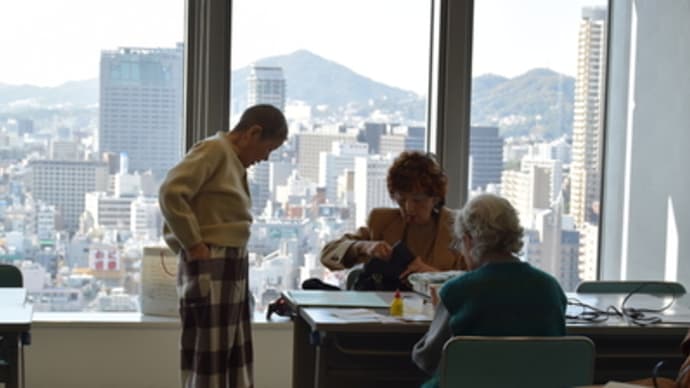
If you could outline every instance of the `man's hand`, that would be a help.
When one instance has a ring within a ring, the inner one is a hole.
[[[361,241],[356,243],[358,251],[359,252],[370,257],[375,257],[386,261],[390,259],[392,251],[392,247],[388,243],[384,241]]]
[[[416,257],[408,266],[404,272],[400,276],[401,280],[405,279],[408,275],[412,273],[423,272],[438,272],[438,269],[427,264],[423,261],[421,257]]]
[[[187,250],[187,255],[190,260],[206,260],[210,258],[210,251],[207,245],[203,243],[200,243],[193,246]]]

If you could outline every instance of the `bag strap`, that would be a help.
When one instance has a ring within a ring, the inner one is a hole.
[[[166,274],[171,277],[174,278],[177,276],[171,272],[167,267],[165,263],[165,255],[164,250],[161,250],[160,253],[160,263],[161,267]]]

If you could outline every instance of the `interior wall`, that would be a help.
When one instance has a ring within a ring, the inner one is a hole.
[[[68,387],[73,388],[120,388],[124,387],[139,388],[162,388],[179,387],[178,370],[178,341],[179,329],[173,325],[124,326],[115,324],[82,324],[72,325],[66,324],[36,323],[32,329],[32,344],[25,349],[27,387],[36,388]],[[254,367],[256,388],[282,388],[291,385],[292,351],[292,323],[255,325],[253,330],[255,361]]]
[[[628,258],[626,279],[662,279],[682,281],[686,286],[690,286],[690,174],[688,170],[690,159],[690,78],[687,71],[690,60],[690,26],[687,22],[690,18],[690,3],[686,0],[639,0],[634,3],[637,23],[634,83],[634,104],[632,112],[632,133],[630,175],[630,188],[628,234]],[[673,266],[677,266],[677,271],[673,271]]]
[[[687,70],[690,62],[690,46],[686,43],[690,35],[690,3],[686,0],[612,0],[612,39],[610,47],[609,96],[607,103],[607,134],[601,274],[602,279],[659,280],[678,280],[690,288],[690,175],[687,167],[690,163],[690,77]]]

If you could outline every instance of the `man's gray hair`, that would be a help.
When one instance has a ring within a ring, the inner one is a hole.
[[[473,198],[461,209],[457,211],[454,226],[455,238],[461,240],[466,233],[473,239],[472,256],[479,259],[483,258],[487,253],[507,252],[518,254],[523,246],[523,229],[520,225],[520,221],[516,209],[504,198],[491,194],[482,194]]]

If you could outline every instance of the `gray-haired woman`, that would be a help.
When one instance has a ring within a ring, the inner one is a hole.
[[[413,358],[418,367],[435,376],[423,386],[428,387],[438,387],[437,371],[444,343],[453,336],[461,335],[492,336],[560,336],[565,334],[565,310],[567,301],[564,293],[557,281],[550,275],[519,259],[518,254],[522,248],[523,231],[516,211],[506,199],[490,194],[482,194],[470,200],[456,215],[454,226],[454,239],[450,248],[465,257],[469,272],[447,282],[440,290],[438,303],[433,321],[427,333],[414,347]]]

